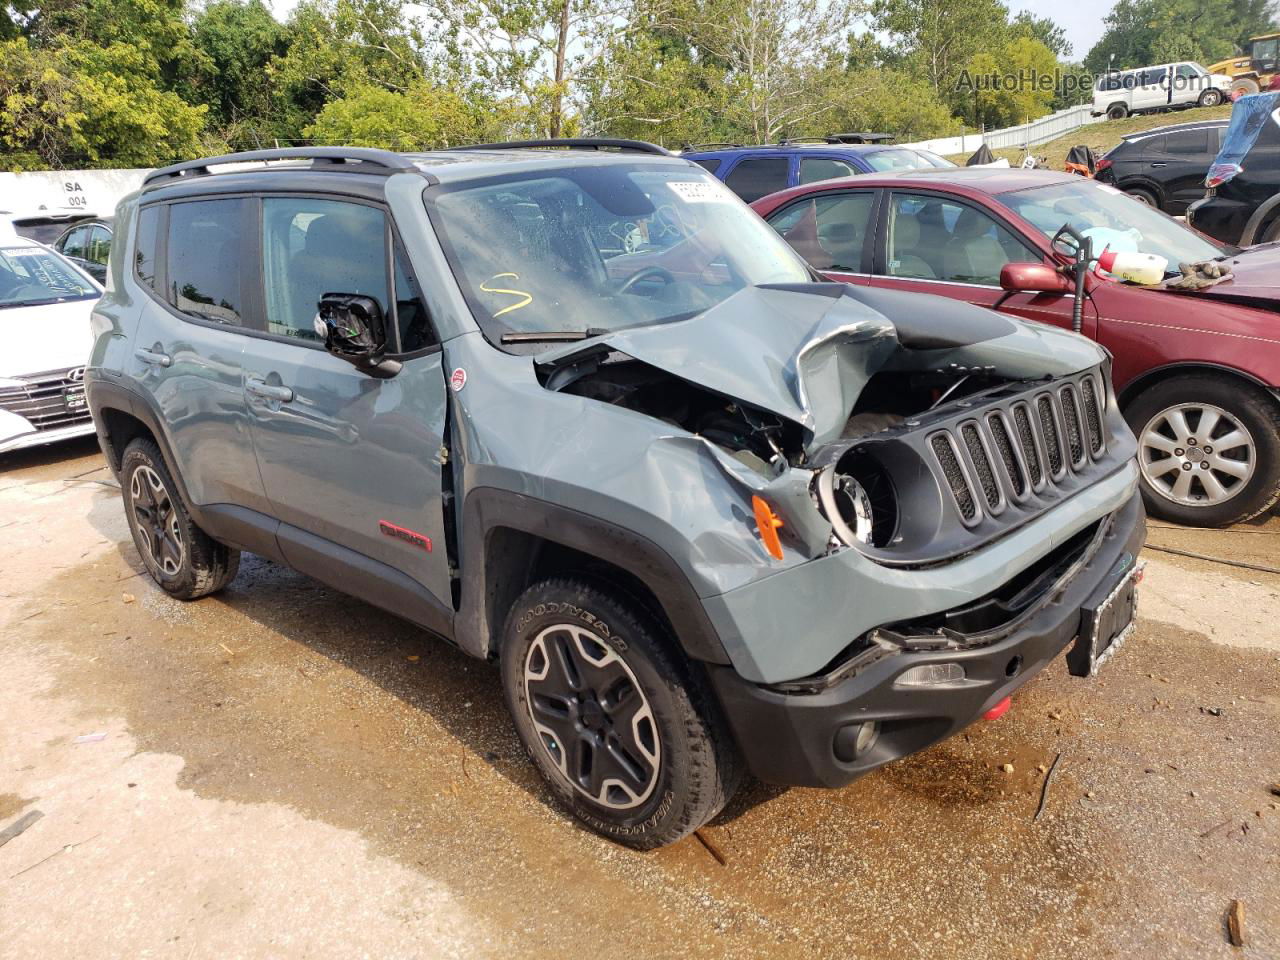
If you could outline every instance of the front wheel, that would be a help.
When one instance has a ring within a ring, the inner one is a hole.
[[[1259,388],[1241,380],[1210,374],[1189,374],[1168,379],[1143,392],[1126,408],[1125,417],[1138,440],[1142,493],[1150,514],[1190,526],[1219,527],[1249,520],[1280,500],[1280,405]]]
[[[741,759],[718,709],[692,665],[681,656],[660,623],[622,591],[587,579],[557,578],[534,584],[518,599],[507,618],[501,652],[501,670],[505,696],[515,727],[533,761],[567,811],[599,834],[636,849],[649,849],[676,841],[705,823],[727,804],[740,779]]]
[[[1199,99],[1199,105],[1207,107],[1211,107],[1219,105],[1223,100],[1223,96],[1220,90],[1214,89],[1203,91]]]

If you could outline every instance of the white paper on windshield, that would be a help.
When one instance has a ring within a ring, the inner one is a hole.
[[[10,256],[41,256],[47,253],[42,247],[29,246],[24,247],[10,247],[0,248],[0,251]]]
[[[668,185],[674,193],[687,203],[728,202],[728,191],[717,182],[707,181],[668,181]]]

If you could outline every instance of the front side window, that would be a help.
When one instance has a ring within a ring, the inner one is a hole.
[[[840,194],[827,194],[792,204],[770,218],[768,222],[811,266],[822,271],[859,272],[862,268],[863,249],[870,226],[875,194],[868,192]]]
[[[504,335],[612,330],[686,318],[707,310],[749,285],[808,282],[809,270],[780,237],[709,174],[687,166],[613,163],[534,173],[511,174],[434,190],[427,206],[454,273],[476,319],[490,340],[499,343]]]
[[[1219,258],[1227,254],[1231,248],[1211,242],[1175,220],[1107,185],[1081,180],[1006,193],[999,197],[1004,204],[1033,225],[1050,240],[1066,222],[1090,239],[1095,257],[1105,248],[1118,252],[1144,252],[1164,257],[1168,262],[1168,276],[1177,276],[1179,263],[1195,263]]]
[[[863,155],[866,162],[877,172],[892,172],[905,170],[924,169],[932,167],[933,163],[914,150],[901,148],[874,151]]]
[[[801,158],[800,164],[799,183],[804,184],[820,181],[854,176],[857,172],[848,164],[840,160],[823,157]]]
[[[192,317],[236,326],[243,325],[244,288],[256,273],[244,254],[245,246],[242,242],[250,201],[243,199],[219,199],[173,203],[169,209],[169,226],[167,242],[167,301],[176,309]]]
[[[890,276],[998,286],[1001,269],[1009,262],[1037,262],[1041,259],[987,214],[973,207],[927,195],[894,194],[890,210],[887,252],[887,271]]]
[[[320,299],[326,293],[362,294],[376,299],[389,318],[392,300],[388,295],[387,256],[388,229],[385,215],[380,209],[362,204],[307,198],[267,198],[262,201],[262,243],[267,333],[305,340],[319,340],[314,324]]]
[[[728,175],[725,182],[731,190],[748,203],[787,187],[789,160],[783,156],[772,158],[750,158],[740,161]]]
[[[96,297],[98,293],[88,280],[68,263],[46,249],[35,246],[0,247],[0,309],[47,304]]]

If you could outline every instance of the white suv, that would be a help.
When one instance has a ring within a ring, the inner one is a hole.
[[[1210,74],[1203,66],[1193,62],[1181,62],[1119,71],[1110,71],[1100,76],[1095,83],[1092,110],[1094,116],[1106,115],[1110,119],[1120,119],[1132,113],[1196,106],[1217,106],[1229,96],[1232,79],[1226,75]]]

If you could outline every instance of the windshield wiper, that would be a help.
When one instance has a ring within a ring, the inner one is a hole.
[[[611,331],[601,328],[589,328],[585,330],[569,331],[548,331],[514,332],[504,333],[501,337],[501,342],[505,344],[516,343],[565,342],[579,341],[606,334]]]

